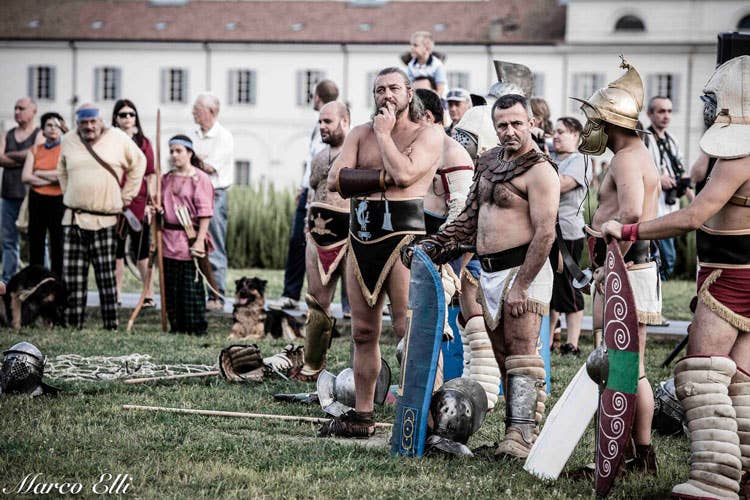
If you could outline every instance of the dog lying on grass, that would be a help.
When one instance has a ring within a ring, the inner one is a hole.
[[[67,304],[67,290],[62,280],[54,273],[41,266],[36,265],[26,267],[13,276],[6,286],[6,292],[3,297],[4,305],[2,323],[16,329],[33,325],[40,316],[45,322],[46,326],[66,326],[65,311]]]

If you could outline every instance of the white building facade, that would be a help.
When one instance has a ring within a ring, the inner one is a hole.
[[[296,186],[301,179],[310,133],[317,117],[310,104],[315,83],[323,78],[334,80],[341,88],[341,99],[350,104],[354,125],[368,120],[372,110],[371,84],[375,73],[386,66],[403,66],[398,55],[407,50],[408,31],[404,29],[402,42],[362,43],[195,41],[48,39],[44,37],[0,40],[0,70],[4,76],[0,99],[0,126],[5,131],[13,126],[13,104],[18,97],[29,94],[37,100],[40,113],[55,110],[72,120],[74,108],[84,102],[96,102],[109,122],[115,100],[128,97],[137,105],[146,136],[154,140],[156,109],[162,110],[162,159],[166,159],[166,139],[193,126],[191,112],[193,97],[202,90],[216,93],[222,104],[219,119],[235,136],[236,183],[255,181],[271,182],[278,187]],[[491,60],[500,59],[527,64],[537,76],[536,94],[547,98],[554,118],[578,113],[578,108],[568,96],[587,97],[597,88],[621,75],[618,55],[622,53],[638,68],[644,79],[647,97],[666,94],[673,98],[674,110],[671,132],[680,140],[688,165],[697,157],[697,140],[702,132],[702,108],[697,97],[716,63],[716,34],[750,26],[750,4],[742,1],[645,1],[569,0],[565,7],[564,39],[547,43],[441,43],[441,33],[435,32],[439,50],[446,53],[449,84],[466,86],[472,93],[483,94],[495,78]],[[468,0],[467,8],[486,8],[487,1]],[[35,19],[18,19],[31,26]],[[421,2],[426,7],[443,2]],[[93,28],[95,20],[80,30]],[[644,110],[642,121],[648,125]],[[181,8],[191,9],[189,2]]]

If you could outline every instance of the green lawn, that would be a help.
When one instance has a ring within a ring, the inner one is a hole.
[[[545,484],[524,473],[520,463],[495,462],[486,451],[471,459],[454,459],[438,456],[414,460],[391,457],[385,448],[315,438],[316,425],[309,424],[121,411],[122,404],[137,404],[315,416],[323,415],[318,407],[275,403],[272,393],[310,390],[314,387],[275,379],[249,385],[230,385],[217,378],[169,384],[131,386],[116,382],[57,383],[65,392],[58,397],[30,399],[19,397],[0,399],[0,490],[12,491],[25,475],[40,472],[46,482],[81,482],[88,497],[92,486],[104,472],[133,476],[127,494],[141,498],[296,497],[331,498],[389,498],[406,497],[435,498],[563,498],[592,496],[592,484],[564,479]],[[134,334],[107,332],[93,328],[81,331],[32,329],[19,333],[0,331],[0,346],[9,346],[22,339],[36,343],[48,357],[69,353],[97,355],[151,354],[157,363],[212,363],[225,344],[231,320],[225,316],[210,316],[210,333],[205,339],[159,333],[156,311],[144,311]],[[686,438],[656,438],[655,442],[661,468],[657,477],[630,477],[618,484],[612,498],[664,498],[672,485],[687,477],[689,444]],[[584,359],[553,356],[552,405]],[[495,443],[502,435],[504,407],[501,403],[469,443],[472,448]],[[652,385],[670,375],[669,370],[657,367],[675,343],[651,342],[647,362]],[[349,337],[334,339],[328,360],[329,368],[336,372],[345,367],[349,356]],[[593,432],[589,430],[568,464],[574,468],[593,458]],[[388,331],[382,340],[383,354],[394,368],[393,381],[398,380],[394,338]],[[389,405],[376,410],[377,421],[392,422],[395,408]],[[259,343],[265,356],[275,353],[283,343],[269,340]],[[89,325],[99,325],[98,312],[89,310]],[[587,336],[582,345],[584,351],[591,349]],[[123,311],[120,321],[123,325],[129,311]]]

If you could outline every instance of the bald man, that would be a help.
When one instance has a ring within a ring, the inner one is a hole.
[[[335,192],[328,191],[327,178],[332,165],[338,158],[350,124],[349,111],[344,103],[334,101],[326,104],[321,108],[318,121],[321,138],[326,147],[313,158],[309,183],[313,195],[307,214],[306,270],[308,287],[305,299],[308,306],[304,354],[304,366],[291,377],[299,381],[315,381],[326,364],[326,353],[330,343],[334,322],[330,308],[337,281],[342,275],[348,246],[349,202]]]
[[[26,194],[26,189],[21,179],[23,166],[29,149],[35,142],[37,138],[42,139],[39,128],[35,127],[34,120],[37,110],[35,102],[30,97],[23,97],[15,103],[14,116],[17,126],[8,131],[4,137],[0,136],[0,149],[3,153],[0,157],[0,165],[3,169],[1,198],[2,202],[1,212],[2,224],[2,281],[7,283],[17,270],[19,258],[19,235],[16,223],[23,200]]]
[[[206,306],[208,310],[223,310],[227,263],[226,239],[227,223],[227,192],[234,180],[234,142],[232,134],[218,122],[220,103],[218,98],[210,93],[201,93],[195,100],[192,111],[196,127],[187,134],[192,139],[196,153],[202,160],[214,188],[214,214],[210,223],[209,230],[214,246],[214,251],[210,253],[209,258],[219,295],[211,294]]]

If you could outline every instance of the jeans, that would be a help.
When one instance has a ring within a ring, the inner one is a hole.
[[[673,272],[676,259],[676,252],[674,240],[673,238],[657,240],[661,256],[662,264],[660,272],[662,281],[667,280]]]
[[[226,245],[227,219],[227,189],[215,190],[214,199],[214,210],[209,227],[209,233],[213,242],[214,250],[209,255],[209,259],[216,284],[221,295],[225,295],[226,272],[228,263]]]
[[[24,199],[7,199],[3,198],[1,206],[2,242],[2,282],[7,283],[18,270],[19,256],[19,233],[16,224],[22,203]]]
[[[304,227],[306,219],[306,214],[307,196],[308,190],[304,189],[300,195],[296,210],[291,232],[284,278],[284,287],[282,295],[296,300],[300,300],[301,292],[305,274],[305,254],[306,240],[304,234]]]

